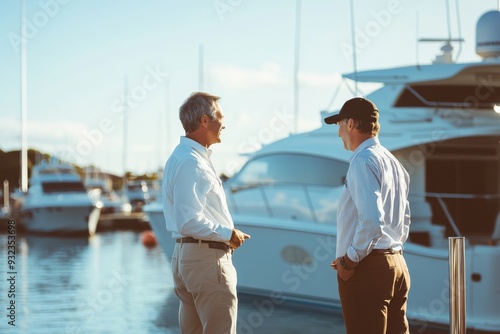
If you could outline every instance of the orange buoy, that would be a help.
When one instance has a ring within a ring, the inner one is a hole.
[[[153,231],[149,230],[145,231],[144,230],[141,234],[141,240],[143,245],[149,248],[155,247],[157,245],[157,241]]]

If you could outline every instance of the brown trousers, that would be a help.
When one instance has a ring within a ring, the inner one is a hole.
[[[406,313],[407,302],[410,285],[410,276],[403,254],[375,254],[369,255],[359,262],[352,277],[345,282],[337,276],[338,282],[338,287],[347,334],[409,334],[409,328]]]
[[[180,300],[179,315],[179,326],[182,334],[236,334],[237,309],[238,303],[236,290],[237,274],[232,262],[232,254],[224,250],[208,248],[207,243],[176,243],[172,259],[172,268],[175,292]]]

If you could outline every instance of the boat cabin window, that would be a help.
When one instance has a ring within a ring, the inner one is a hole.
[[[136,182],[127,184],[127,187],[129,191],[147,192],[148,191],[148,187],[146,182],[144,181],[140,181],[142,182],[134,183]]]
[[[428,195],[427,200],[431,206],[433,214],[432,223],[446,226],[446,236],[458,236],[451,223],[452,220],[461,236],[465,236],[471,241],[479,236],[485,237],[493,234],[496,222],[500,214],[500,136],[477,136],[445,140],[435,144],[432,153],[426,160],[425,168],[426,186]]]
[[[418,84],[406,86],[396,101],[395,107],[422,107],[424,108],[449,107],[461,109],[476,108],[492,109],[496,105],[500,105],[500,91],[499,89],[483,85],[483,86],[476,84],[472,85],[456,85]]]
[[[248,162],[242,169],[239,174],[235,177],[234,181],[240,184],[249,185],[275,184],[282,183],[316,185],[335,187],[343,185],[348,168],[348,163],[332,159],[321,157],[302,154],[274,154],[257,158]]]
[[[45,168],[39,171],[38,173],[41,175],[50,175],[57,174],[62,175],[62,174],[66,175],[69,174],[73,174],[75,173],[73,169],[69,168],[66,168],[59,167],[55,168]]]
[[[42,184],[43,192],[46,193],[50,193],[71,192],[86,192],[86,190],[84,186],[81,182],[46,182]]]

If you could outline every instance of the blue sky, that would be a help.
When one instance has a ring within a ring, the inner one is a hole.
[[[93,164],[108,172],[121,173],[125,168],[139,174],[160,168],[183,133],[177,116],[178,108],[190,93],[200,88],[222,97],[220,103],[225,115],[226,128],[222,135],[223,143],[212,146],[214,163],[219,172],[233,174],[245,159],[241,155],[295,131],[304,132],[320,126],[320,111],[337,109],[352,93],[344,86],[332,102],[341,74],[352,72],[354,64],[350,55],[351,31],[349,1],[331,0],[301,0],[301,12],[298,120],[294,119],[294,54],[296,2],[291,0],[193,0],[189,1],[153,0],[27,0],[28,146],[85,165]],[[418,37],[447,37],[446,0],[354,0],[358,70],[430,63],[439,52],[440,43],[415,44]],[[20,57],[19,50],[20,0],[0,0],[0,150],[20,149]],[[479,61],[475,51],[475,25],[480,16],[487,11],[498,9],[498,0],[458,0],[463,43],[458,62]],[[451,34],[458,38],[456,1],[449,1],[451,10]],[[128,106],[125,166],[124,161],[123,107]],[[203,81],[199,74],[200,45],[203,45]],[[129,101],[123,103],[124,83],[128,82]],[[363,94],[369,93],[373,86],[361,86]]]

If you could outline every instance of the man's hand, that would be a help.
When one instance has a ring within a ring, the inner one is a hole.
[[[355,267],[351,268],[344,268],[340,263],[340,261],[341,257],[340,257],[336,259],[329,265],[334,269],[338,271],[338,273],[339,277],[344,281],[346,281],[354,275],[354,271]]]
[[[250,235],[247,234],[237,229],[233,229],[230,241],[230,247],[234,249],[236,249],[240,247],[243,243],[245,240],[250,238]]]

